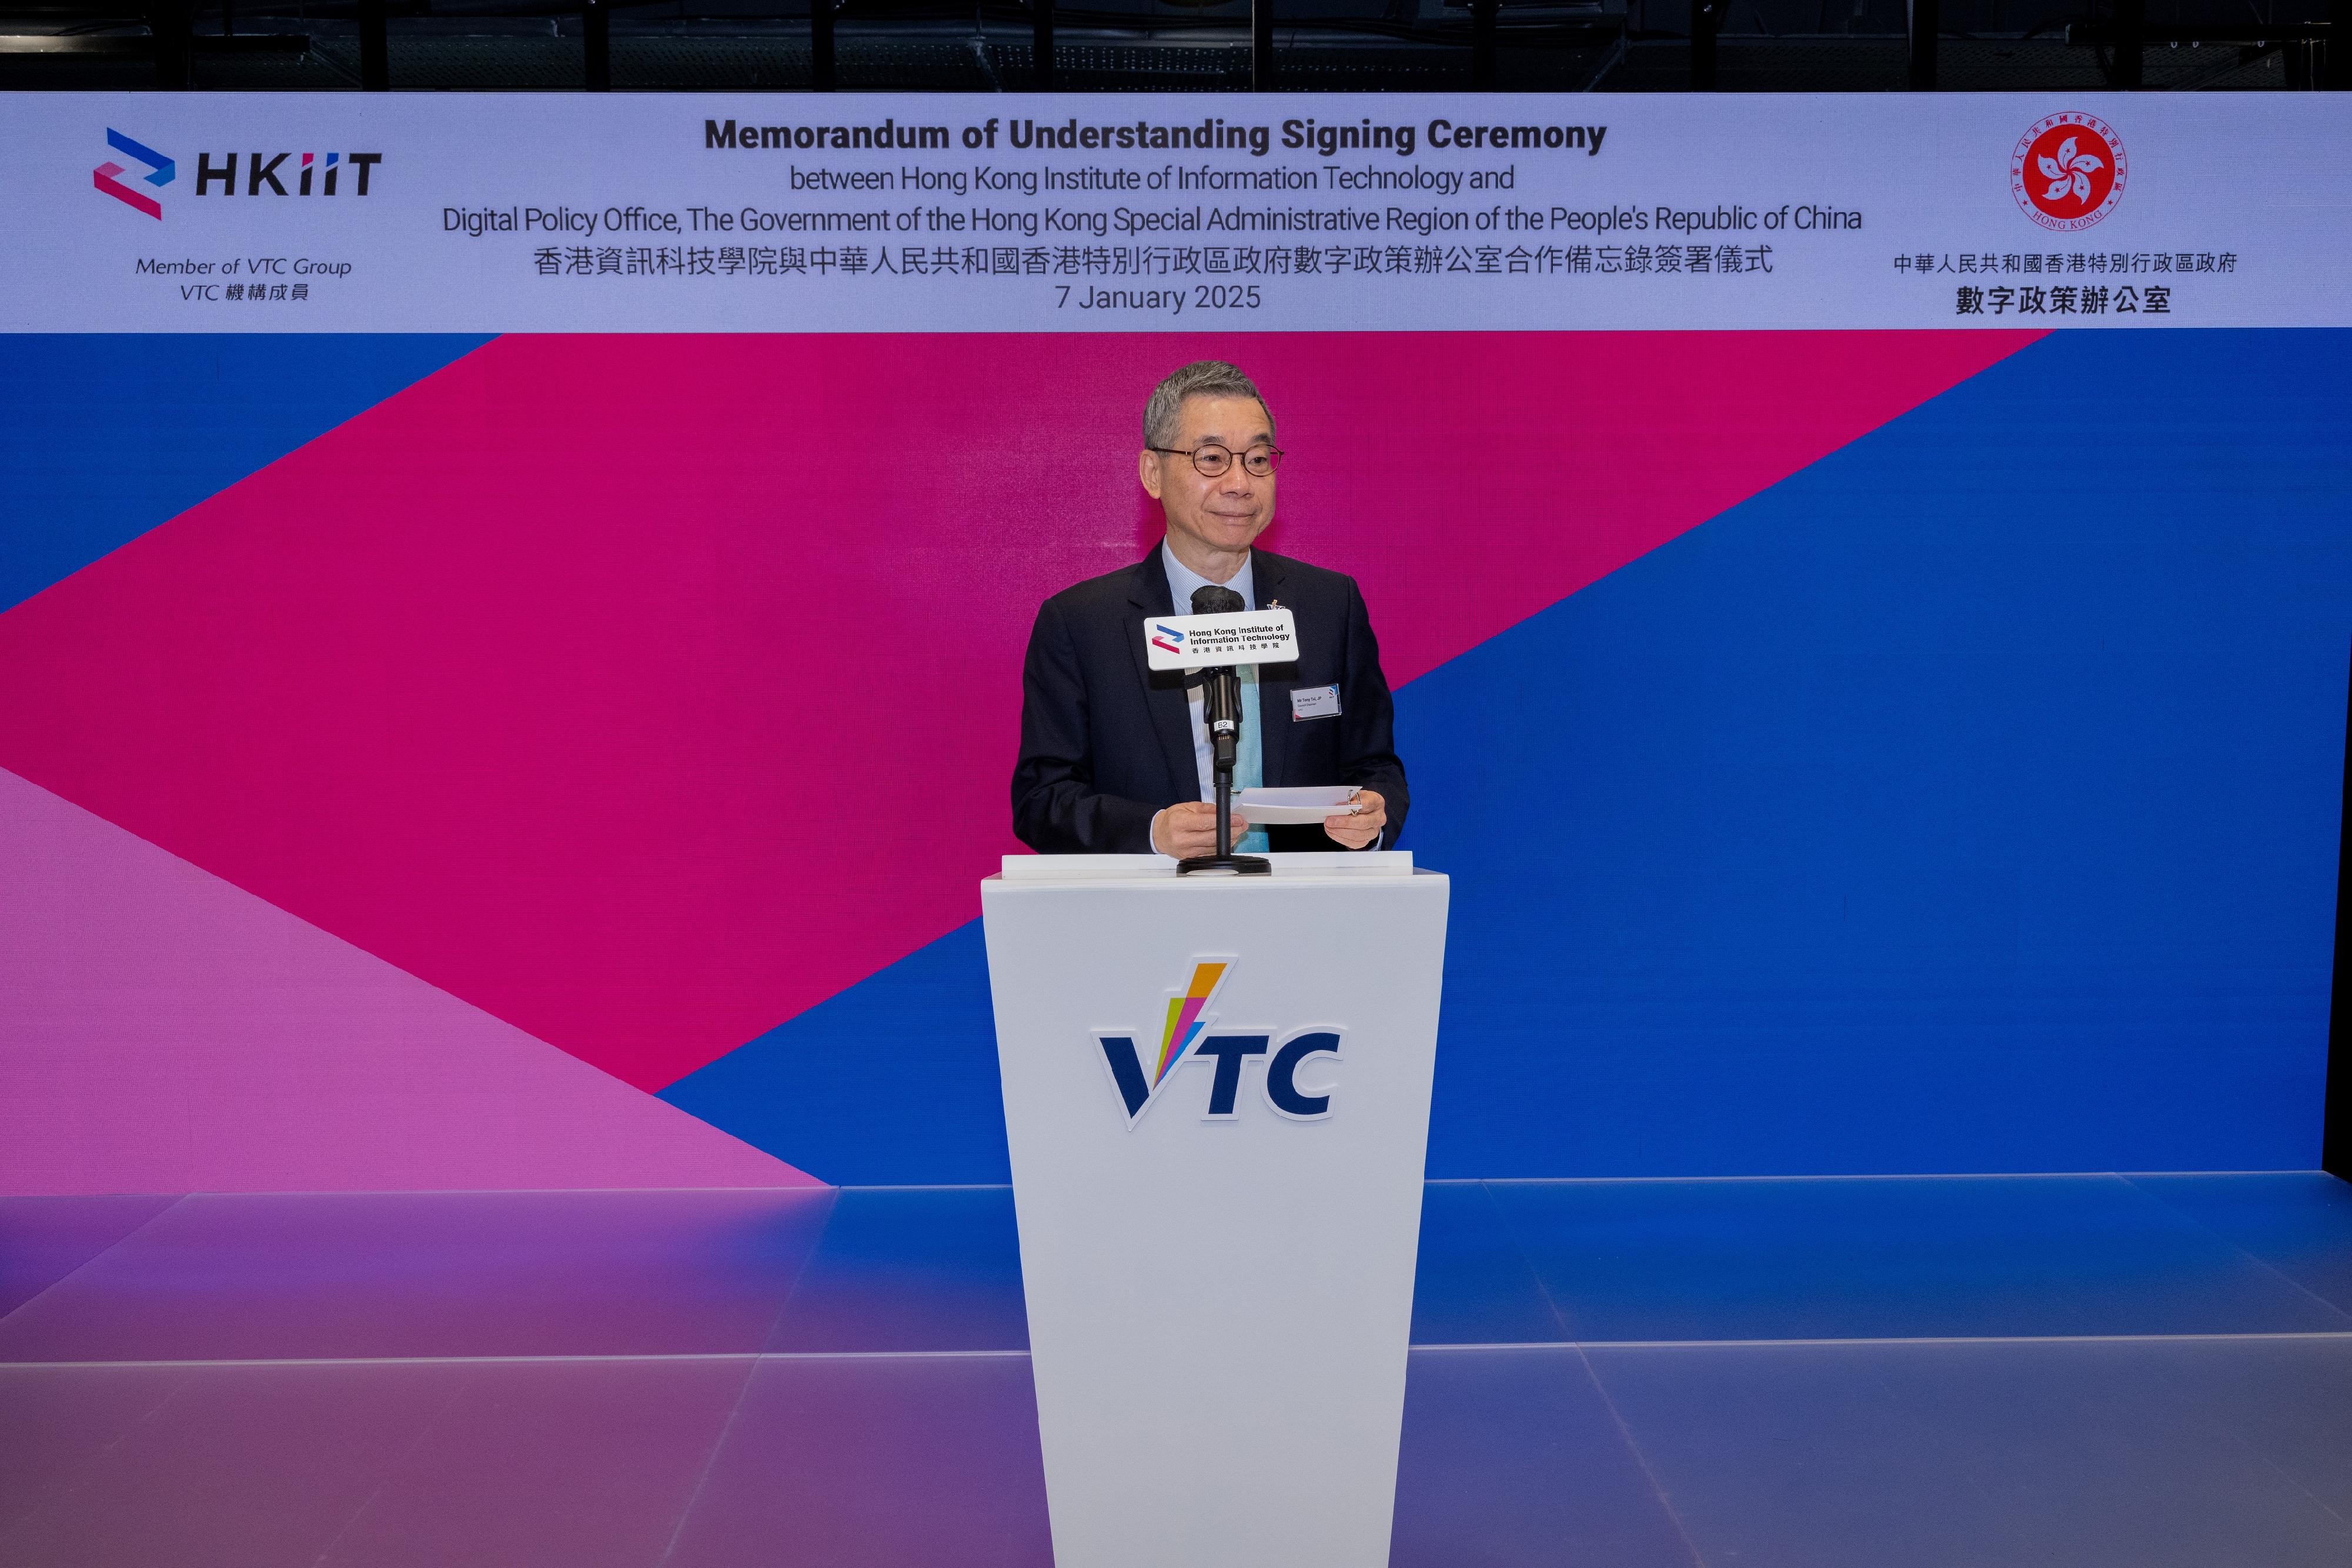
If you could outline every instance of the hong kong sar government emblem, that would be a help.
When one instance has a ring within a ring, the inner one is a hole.
[[[2080,231],[2097,224],[2113,209],[2125,189],[2128,172],[2126,155],[2116,131],[2095,116],[2074,111],[2052,115],[2031,125],[2014,146],[2009,168],[2012,195],[2028,217],[2048,230]]]

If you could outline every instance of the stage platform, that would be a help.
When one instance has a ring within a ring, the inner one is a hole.
[[[828,1190],[140,1197],[0,1200],[0,1563],[12,1568],[309,1568],[318,1564],[508,1568],[919,1568],[1050,1563],[1009,1190],[997,1187]],[[2352,1188],[2321,1174],[1432,1184],[1427,1193],[1393,1561],[1417,1568],[1870,1568],[2012,1564],[2282,1568],[2352,1563]]]

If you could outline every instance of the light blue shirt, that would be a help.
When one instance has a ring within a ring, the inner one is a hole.
[[[1263,784],[1263,741],[1256,667],[1240,667],[1243,727],[1235,764],[1234,789]],[[1202,586],[1224,586],[1239,594],[1246,610],[1256,610],[1254,590],[1254,558],[1246,558],[1238,572],[1228,582],[1217,585],[1184,566],[1163,539],[1161,549],[1163,566],[1171,590],[1173,612],[1190,614],[1192,593]],[[1213,749],[1205,721],[1203,687],[1198,682],[1187,685],[1186,692],[1201,800],[1214,800]],[[1252,828],[1234,844],[1235,852],[1265,853],[1268,842],[1263,829]]]

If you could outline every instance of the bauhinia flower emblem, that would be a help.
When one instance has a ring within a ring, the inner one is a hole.
[[[2046,116],[2028,126],[2011,152],[2008,172],[2011,195],[2026,216],[2043,228],[2066,232],[2084,230],[2101,221],[2114,208],[2124,190],[2129,161],[2114,128],[2093,115],[2071,111]]]
[[[2069,136],[2061,142],[2053,154],[2041,155],[2037,161],[2040,172],[2051,182],[2044,193],[2044,200],[2063,200],[2070,192],[2078,200],[2088,203],[2092,196],[2091,174],[2105,167],[2103,160],[2089,152],[2078,150],[2077,138]]]

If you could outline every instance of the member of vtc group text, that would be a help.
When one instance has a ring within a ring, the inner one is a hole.
[[[1300,653],[1297,664],[1242,668],[1242,727],[1234,788],[1352,785],[1359,811],[1314,823],[1249,828],[1238,807],[1233,814],[1237,852],[1377,848],[1394,844],[1409,804],[1403,768],[1393,748],[1391,698],[1362,597],[1352,578],[1253,547],[1274,517],[1280,458],[1273,417],[1251,380],[1232,364],[1211,361],[1183,366],[1156,387],[1145,406],[1139,477],[1164,513],[1165,537],[1137,564],[1075,585],[1045,601],[1026,649],[1020,755],[1011,784],[1015,833],[1039,852],[1143,852],[1150,849],[1181,859],[1214,852],[1211,751],[1198,677],[1148,669],[1145,619],[1189,612],[1194,589],[1212,583],[1234,590],[1249,610],[1287,608],[1294,615]]]

